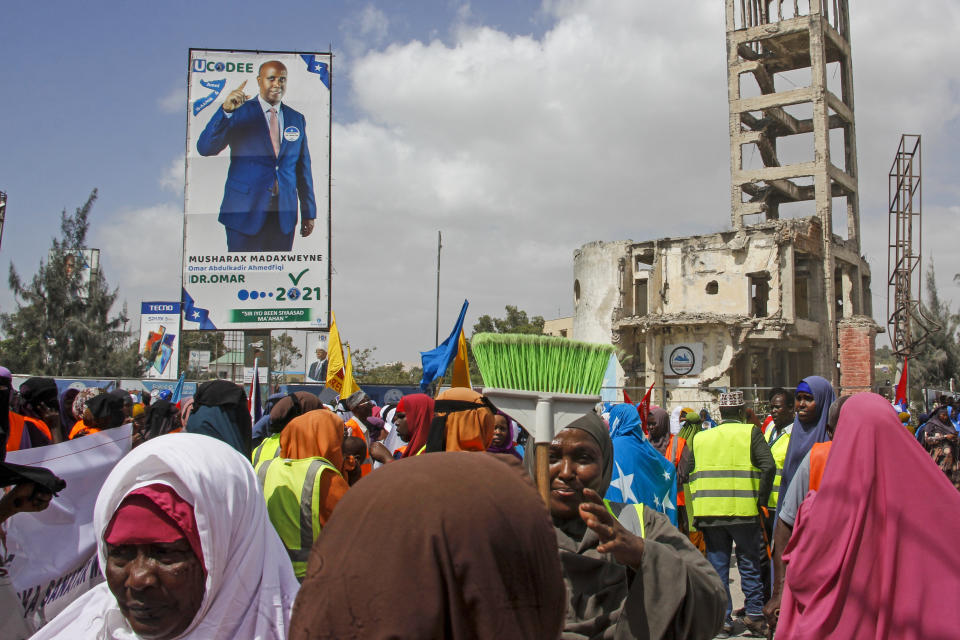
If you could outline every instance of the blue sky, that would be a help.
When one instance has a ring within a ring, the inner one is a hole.
[[[177,299],[179,292],[186,70],[189,47],[334,52],[333,211],[334,269],[333,305],[343,332],[356,347],[377,346],[379,359],[412,361],[432,343],[436,230],[445,232],[440,327],[452,325],[463,298],[471,299],[468,326],[482,313],[500,314],[508,303],[551,318],[572,313],[572,258],[575,248],[593,240],[644,239],[717,231],[729,225],[729,171],[723,6],[721,0],[644,3],[636,0],[499,0],[481,2],[282,2],[282,14],[265,20],[260,2],[76,2],[14,3],[4,9],[0,72],[6,105],[0,123],[0,187],[9,197],[0,268],[12,261],[22,274],[32,274],[56,231],[61,209],[77,207],[94,186],[99,189],[90,243],[102,250],[106,276],[135,310],[141,299]],[[960,272],[954,238],[960,230],[960,189],[956,182],[957,150],[960,146],[960,66],[960,10],[955,0],[934,0],[918,5],[891,0],[851,3],[859,155],[863,249],[873,268],[874,316],[884,325],[886,269],[886,175],[901,132],[925,134],[925,260],[934,255],[944,298],[959,299],[951,274]],[[0,309],[10,310],[13,298],[3,289]]]

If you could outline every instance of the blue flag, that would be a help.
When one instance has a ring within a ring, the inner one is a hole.
[[[431,383],[443,376],[456,355],[458,346],[458,341],[469,302],[465,300],[456,323],[449,337],[437,347],[429,351],[421,352],[421,357],[423,372],[423,377],[420,383],[421,390],[427,392]]]
[[[651,509],[665,514],[673,524],[677,524],[676,500],[677,492],[676,471],[674,465],[656,450],[643,434],[637,409],[632,404],[617,404],[610,409],[609,419],[614,455],[614,469],[611,483],[604,498],[616,502],[645,505]]]
[[[172,404],[176,404],[180,401],[185,380],[186,371],[182,372],[174,389],[172,394],[171,401]]]
[[[315,55],[311,54],[301,54],[301,57],[306,64],[308,72],[318,74],[324,85],[329,89],[330,85],[329,68],[327,64],[316,59]]]

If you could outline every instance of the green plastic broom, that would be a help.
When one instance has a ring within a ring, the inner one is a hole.
[[[472,336],[471,346],[485,384],[483,392],[496,406],[526,426],[534,425],[537,485],[545,502],[549,508],[549,445],[555,434],[592,409],[599,400],[604,376],[613,347],[609,345],[587,343],[543,335],[482,333]]]

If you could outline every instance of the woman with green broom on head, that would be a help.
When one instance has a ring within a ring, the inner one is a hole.
[[[613,446],[606,422],[592,410],[581,416],[559,406],[593,407],[598,398],[614,347],[541,336],[486,333],[474,335],[470,342],[485,384],[484,394],[500,404],[513,403],[536,416],[535,443],[525,451],[528,468],[536,469],[535,477],[554,524],[567,596],[563,638],[570,640],[588,639],[707,640],[721,630],[726,604],[726,592],[715,570],[665,516],[641,504],[615,503],[601,499],[609,489],[615,464]]]
[[[642,505],[629,505],[601,500],[610,485],[613,465],[613,446],[605,422],[592,412],[574,421],[555,436],[549,447],[550,510],[556,533],[568,600],[563,639],[661,639],[684,638],[694,640],[712,638],[721,628],[726,600],[725,590],[712,566],[666,516]]]

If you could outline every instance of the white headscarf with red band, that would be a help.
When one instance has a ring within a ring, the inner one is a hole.
[[[226,640],[241,639],[286,640],[289,630],[290,613],[299,587],[287,551],[269,520],[262,492],[249,460],[225,443],[205,435],[176,433],[161,436],[142,444],[121,460],[109,475],[97,499],[94,514],[94,530],[98,538],[98,553],[101,570],[106,566],[105,529],[126,495],[135,489],[155,483],[167,484],[193,508],[207,572],[204,598],[195,619],[178,640]],[[31,638],[38,640],[58,638],[95,638],[99,640],[135,640],[139,638],[130,628],[105,582],[78,599]]]

